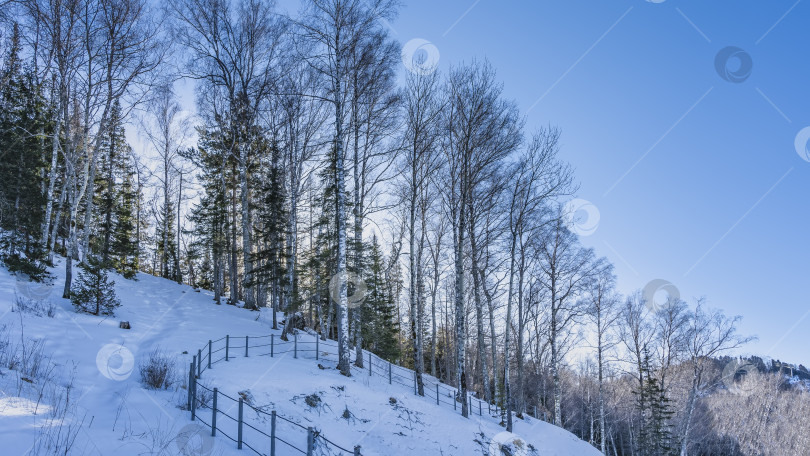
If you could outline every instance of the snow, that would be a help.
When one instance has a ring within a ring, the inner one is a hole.
[[[599,455],[597,450],[565,430],[532,418],[516,419],[514,436],[504,432],[495,416],[464,418],[447,403],[437,406],[434,398],[414,396],[412,387],[388,383],[388,376],[354,369],[350,379],[336,371],[336,355],[322,356],[327,352],[337,353],[333,341],[322,342],[319,362],[314,359],[313,335],[299,333],[299,358],[279,342],[280,330],[272,331],[269,311],[252,312],[233,306],[215,304],[210,293],[140,273],[135,282],[111,273],[122,305],[111,318],[75,314],[69,301],[61,298],[64,265],[59,264],[50,271],[55,277],[53,288],[28,285],[0,268],[0,327],[5,326],[4,340],[28,353],[36,352],[33,340],[41,340],[43,357],[39,376],[32,379],[4,365],[0,368],[0,453],[10,455],[36,454],[45,443],[76,434],[70,454],[123,456],[149,454],[237,455],[252,454],[249,449],[237,450],[235,443],[219,433],[214,439],[199,421],[192,422],[185,408],[187,371],[193,355],[209,342],[231,334],[232,360],[217,362],[198,379],[198,392],[215,387],[220,390],[218,424],[228,435],[236,436],[236,424],[225,415],[237,417],[237,406],[224,395],[238,399],[240,392],[255,409],[278,412],[277,436],[306,449],[307,432],[283,419],[314,429],[322,436],[349,451],[359,444],[363,455],[496,455],[502,443],[518,448],[514,454],[563,455]],[[156,391],[142,387],[138,365],[156,348],[177,360],[177,383],[167,390]],[[44,300],[55,305],[54,318],[11,310],[16,294]],[[275,357],[257,355],[268,353],[267,347],[253,350],[248,358],[244,357],[244,336],[266,336],[274,333]],[[245,406],[245,422],[269,434],[270,416]],[[263,453],[269,454],[269,439],[245,425],[244,441]],[[276,455],[301,454],[278,442]],[[197,408],[199,418],[209,424],[211,408]],[[314,408],[308,405],[305,397],[316,393],[320,399]],[[130,331],[117,327],[120,320],[131,322]],[[315,454],[339,454],[320,447]]]

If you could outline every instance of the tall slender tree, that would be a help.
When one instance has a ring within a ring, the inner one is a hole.
[[[333,178],[336,188],[335,208],[337,239],[336,255],[338,340],[339,354],[338,368],[343,375],[350,376],[349,330],[347,286],[347,238],[345,212],[347,204],[344,194],[346,175],[345,155],[348,137],[346,126],[347,106],[350,93],[349,85],[353,74],[352,57],[360,45],[369,37],[381,32],[383,27],[379,19],[391,19],[396,13],[395,3],[390,0],[307,0],[302,19],[296,23],[300,40],[308,45],[306,49],[314,49],[314,52],[301,55],[316,72],[322,82],[322,90],[313,96],[319,96],[333,107],[333,145],[330,149],[335,156]]]

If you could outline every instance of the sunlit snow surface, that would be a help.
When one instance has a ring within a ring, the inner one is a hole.
[[[50,383],[21,381],[19,372],[0,366],[0,455],[32,454],[32,448],[47,426],[58,426],[54,397],[66,394],[70,377],[75,377],[69,397],[76,406],[62,423],[79,429],[70,454],[124,456],[149,454],[238,455],[253,454],[249,449],[237,450],[235,443],[220,434],[214,439],[190,421],[189,412],[179,409],[186,402],[185,377],[192,356],[211,339],[275,334],[276,341],[281,332],[271,330],[270,312],[251,312],[232,306],[214,304],[211,293],[195,291],[190,287],[139,273],[137,282],[112,274],[122,305],[112,319],[76,314],[68,300],[62,299],[63,264],[51,270],[55,278],[52,290],[36,287],[36,299],[44,297],[57,305],[54,318],[11,312],[13,297],[30,289],[0,268],[0,326],[5,325],[7,340],[44,339],[44,352],[56,366]],[[411,388],[389,383],[383,375],[368,376],[357,372],[350,379],[339,375],[330,359],[320,361],[324,371],[312,357],[302,356],[295,360],[290,352],[270,356],[238,356],[228,362],[219,362],[203,374],[200,383],[232,397],[249,390],[255,406],[278,414],[305,427],[313,427],[328,439],[347,449],[359,444],[363,455],[488,455],[494,441],[505,438],[498,417],[483,416],[466,419],[447,405],[437,406],[432,400],[414,396]],[[541,421],[516,419],[514,434],[541,455],[599,455],[598,451],[568,432]],[[146,390],[140,383],[138,365],[156,348],[176,358],[179,372],[177,385],[167,391]],[[306,433],[280,421],[277,434],[303,449],[306,445]],[[269,454],[269,442],[247,427],[244,438],[261,452]],[[246,408],[245,417],[255,426],[269,433],[269,418]],[[315,409],[304,402],[305,396],[315,393],[323,400]],[[236,416],[236,408],[223,399],[219,408],[230,416]],[[235,434],[235,425],[220,414],[218,424]],[[277,456],[301,454],[278,443]],[[210,409],[200,409],[200,418],[210,423]],[[132,330],[118,329],[120,320],[130,321]],[[47,391],[37,406],[38,390]]]

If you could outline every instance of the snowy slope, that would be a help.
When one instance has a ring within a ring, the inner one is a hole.
[[[0,330],[0,343],[27,360],[29,368],[36,361],[34,340],[43,340],[42,350],[51,360],[42,360],[38,377],[23,379],[22,366],[10,371],[4,361],[0,368],[0,455],[47,454],[44,443],[75,439],[70,454],[109,455],[173,454],[218,455],[254,454],[248,449],[240,451],[226,436],[209,437],[181,406],[186,406],[185,374],[193,354],[209,341],[230,334],[239,346],[239,337],[281,334],[270,329],[269,312],[251,312],[231,306],[213,304],[211,294],[140,273],[134,282],[112,274],[122,306],[113,319],[76,314],[67,300],[61,299],[62,267],[51,270],[55,277],[53,289],[31,286],[0,269]],[[237,358],[217,363],[200,377],[198,390],[216,387],[225,395],[236,398],[240,392],[261,410],[276,410],[279,416],[314,430],[344,449],[360,445],[363,455],[489,455],[492,441],[506,438],[496,416],[464,418],[447,405],[437,406],[431,399],[414,396],[411,388],[392,384],[383,375],[367,376],[358,371],[349,379],[338,374],[331,360],[314,361],[312,352],[294,359],[291,352],[244,358],[237,348]],[[524,454],[553,455],[598,455],[599,451],[567,432],[542,421],[516,419],[515,432],[530,445]],[[147,390],[139,383],[138,364],[157,348],[177,359],[178,375],[176,386],[166,391]],[[11,311],[15,295],[43,298],[55,306],[54,318]],[[306,449],[306,431],[279,418],[278,436]],[[237,427],[224,415],[237,416],[236,406],[220,396],[218,425],[235,437]],[[246,407],[245,421],[269,433],[269,417]],[[244,439],[261,452],[269,454],[269,442],[247,426]],[[301,454],[280,444],[276,455]],[[313,407],[307,404],[305,397],[315,393],[321,400]],[[199,409],[200,418],[210,423],[211,410]],[[130,321],[132,330],[118,329],[119,320]],[[335,454],[325,447],[315,454]],[[301,340],[315,340],[304,333]]]

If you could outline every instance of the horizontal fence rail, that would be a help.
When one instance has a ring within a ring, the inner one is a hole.
[[[265,410],[247,403],[243,397],[234,398],[220,391],[216,387],[210,388],[198,383],[198,379],[215,364],[240,356],[247,357],[276,356],[291,353],[294,358],[302,357],[337,361],[338,344],[331,340],[321,340],[318,335],[296,332],[290,334],[291,340],[285,341],[273,334],[257,336],[226,336],[210,341],[194,353],[189,368],[187,405],[192,421],[198,421],[210,428],[212,437],[220,434],[234,442],[238,449],[246,448],[260,455],[276,456],[277,448],[285,447],[297,454],[312,456],[316,450],[338,455],[360,455],[360,445],[349,450],[328,439],[312,427],[305,427],[279,414],[274,410]],[[384,360],[369,352],[363,351],[364,367],[351,363],[352,373],[383,377],[390,384],[397,384],[409,389],[418,396],[417,376],[414,371]],[[460,412],[462,398],[457,390],[429,375],[422,374],[424,397],[441,406],[451,407]],[[466,399],[470,414],[487,415],[501,414],[503,410],[496,404],[479,399],[469,392]]]

